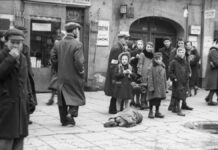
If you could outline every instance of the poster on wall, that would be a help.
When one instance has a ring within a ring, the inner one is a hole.
[[[109,21],[101,20],[100,19],[98,23],[98,27],[97,42],[97,46],[108,46],[109,44]]]
[[[32,23],[32,31],[45,31],[50,32],[51,30],[51,23]]]

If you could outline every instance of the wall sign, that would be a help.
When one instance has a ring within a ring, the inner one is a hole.
[[[201,26],[193,25],[191,25],[190,28],[190,34],[195,35],[200,35],[201,31]]]
[[[216,10],[214,9],[209,9],[211,10],[206,10],[205,13],[205,19],[211,19],[215,18]]]
[[[49,3],[57,3],[61,4],[74,5],[87,6],[91,6],[91,0],[25,0],[28,1],[42,2]]]
[[[51,23],[32,23],[32,31],[45,31],[50,32],[51,30]]]
[[[99,20],[98,24],[98,28],[97,41],[97,45],[100,46],[108,46],[109,44],[109,21],[107,21]]]

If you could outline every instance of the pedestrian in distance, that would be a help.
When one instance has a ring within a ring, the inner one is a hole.
[[[14,28],[8,30],[5,35],[5,39],[6,41],[4,49],[0,51],[0,150],[23,150],[24,138],[28,135],[28,131],[29,113],[27,109],[29,96],[29,91],[31,91],[28,86],[29,82],[28,77],[28,66],[26,56],[22,52],[22,44],[24,40],[24,35],[22,31]]]
[[[127,50],[123,47],[126,45],[126,42],[128,35],[123,33],[119,33],[118,36],[118,42],[113,45],[110,52],[108,62],[108,64],[106,78],[104,89],[104,91],[105,95],[110,96],[111,96],[109,107],[109,114],[115,114],[117,113],[116,106],[116,98],[114,97],[113,96],[114,85],[113,80],[115,69],[117,68],[118,62],[118,58],[119,54]]]
[[[177,50],[177,52],[175,58],[170,62],[169,71],[169,75],[172,82],[172,99],[176,100],[175,101],[175,107],[173,108],[173,112],[175,112],[180,116],[184,116],[186,115],[182,113],[181,108],[180,102],[182,101],[182,102],[186,100],[188,92],[188,80],[190,76],[190,71],[188,62],[186,61],[185,54],[185,48],[179,47]]]
[[[147,93],[147,84],[148,72],[148,68],[152,63],[153,56],[154,50],[154,46],[152,42],[147,42],[149,43],[146,43],[145,49],[141,52],[139,56],[138,67],[138,73],[141,77],[142,82],[140,86],[141,86],[141,110],[148,109],[149,107],[148,108]]]
[[[67,33],[66,37],[62,40],[60,42],[56,43],[53,50],[51,54],[51,59],[53,64],[58,66],[57,67],[58,87],[57,91],[58,93],[58,105],[60,117],[60,121],[62,124],[62,126],[71,125],[75,126],[75,122],[74,118],[78,116],[79,106],[85,105],[84,82],[84,57],[83,52],[82,43],[76,39],[78,37],[80,26],[79,24],[72,22],[70,22],[65,25],[65,29]]]
[[[161,100],[165,99],[166,97],[166,74],[165,65],[162,61],[162,53],[160,52],[156,52],[155,54],[154,52],[154,57],[150,66],[148,70],[148,95],[147,93],[149,104],[149,113],[148,118],[152,118],[151,119],[155,117],[158,118],[164,118],[164,115],[161,114],[159,110],[159,108],[161,104]],[[156,106],[155,115],[153,113],[153,106]]]
[[[207,63],[206,72],[205,81],[206,81],[205,85],[205,89],[210,91],[209,92],[208,96],[205,99],[208,105],[211,106],[217,105],[217,103],[215,102],[213,102],[213,96],[215,92],[217,96],[218,97],[218,39],[215,39],[213,45],[210,49],[208,54]],[[218,98],[217,99],[218,102]]]
[[[115,69],[114,77],[113,81],[115,85],[114,86],[113,97],[117,98],[116,105],[117,112],[122,111],[121,108],[121,104],[123,100],[124,103],[124,109],[130,107],[130,101],[132,97],[132,91],[133,89],[131,85],[132,80],[133,76],[132,69],[131,65],[129,63],[130,59],[130,55],[129,52],[123,52],[118,56],[118,60],[119,62],[116,68]]]

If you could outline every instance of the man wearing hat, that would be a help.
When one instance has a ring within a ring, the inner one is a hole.
[[[23,150],[23,145],[24,139],[28,134],[28,121],[27,102],[29,90],[28,87],[28,70],[26,57],[22,54],[22,45],[24,38],[23,32],[17,29],[10,29],[5,33],[6,47],[0,51],[0,150]]]
[[[118,58],[119,54],[126,50],[125,49],[124,47],[126,44],[126,38],[129,37],[127,34],[123,33],[119,33],[118,36],[118,42],[112,46],[109,56],[107,72],[106,77],[105,85],[104,89],[105,95],[110,96],[114,95],[113,94],[113,90],[114,86],[113,81],[114,71],[116,68],[118,64]],[[115,114],[117,113],[116,104],[116,98],[112,97],[111,97],[109,109],[109,113],[111,114]]]
[[[60,121],[62,124],[62,126],[71,125],[75,126],[75,122],[74,117],[78,117],[78,112],[79,106],[85,105],[84,84],[84,57],[83,52],[82,43],[75,38],[77,38],[79,33],[80,25],[76,23],[70,22],[65,25],[65,29],[67,33],[66,37],[62,40],[59,42],[55,43],[54,49],[52,50],[51,54],[51,58],[52,64],[57,66],[58,88],[57,86],[58,100],[59,111],[60,117]]]

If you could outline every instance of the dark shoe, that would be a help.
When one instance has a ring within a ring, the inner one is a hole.
[[[117,110],[109,110],[109,114],[117,114]]]
[[[168,111],[172,111],[173,109],[174,108],[170,105],[169,104]]]
[[[76,123],[75,122],[74,118],[70,117],[72,118],[68,118],[67,116],[67,121],[63,123],[62,122],[62,126],[65,126],[70,125],[75,126]]]
[[[148,115],[148,118],[154,119],[154,115],[152,111],[150,111]]]
[[[209,104],[207,105],[212,106],[216,106],[217,104],[217,103],[212,101],[207,103]]]
[[[209,102],[209,97],[206,97],[205,100],[207,102]]]
[[[130,104],[130,106],[135,106],[136,105],[134,101],[131,101]]]
[[[33,123],[30,119],[28,123],[29,125]]]
[[[185,114],[181,112],[178,112],[177,115],[180,116],[185,116]]]
[[[188,106],[189,105],[182,105],[182,109],[185,110],[193,110],[193,108]]]
[[[51,105],[55,102],[54,101],[53,99],[49,99],[49,101],[45,104],[47,105]]]
[[[164,118],[164,114],[163,116],[160,112],[156,112],[155,115],[156,118]]]

